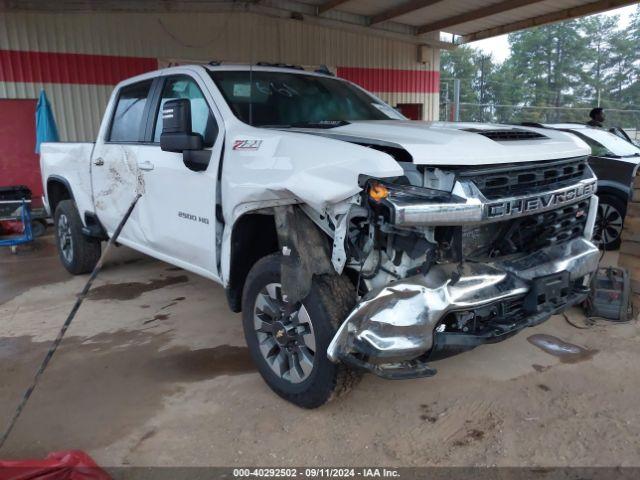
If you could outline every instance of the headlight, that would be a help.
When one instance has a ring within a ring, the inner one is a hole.
[[[479,200],[472,199],[468,200],[449,192],[438,190],[407,185],[393,184],[379,180],[369,179],[366,189],[367,195],[373,208],[383,214],[390,223],[400,226],[419,226],[458,225],[462,223],[482,222],[483,214],[483,206]]]
[[[446,191],[408,185],[391,183],[380,180],[369,180],[367,187],[368,196],[372,200],[379,203],[386,199],[407,200],[412,198],[422,201],[447,202],[449,201],[464,200]]]

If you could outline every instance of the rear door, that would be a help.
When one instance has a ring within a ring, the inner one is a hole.
[[[124,85],[119,91],[115,92],[116,98],[110,104],[110,111],[105,113],[105,119],[110,119],[103,123],[91,159],[91,174],[93,199],[96,215],[111,236],[136,195],[140,191],[141,177],[138,165],[141,154],[141,150],[145,148],[145,139],[147,120],[151,104],[151,97],[157,82],[152,78]],[[118,239],[123,243],[146,252],[144,235],[140,227],[141,211],[136,207]]]
[[[150,144],[138,151],[137,160],[142,176],[145,192],[137,207],[141,231],[144,235],[146,244],[160,258],[210,278],[218,280],[218,258],[216,234],[221,234],[222,229],[216,226],[216,201],[218,169],[224,136],[222,119],[216,108],[205,81],[192,71],[186,70],[161,77],[149,119],[148,132],[151,136]],[[185,165],[182,153],[166,152],[160,149],[160,136],[162,132],[162,107],[168,100],[188,99],[191,105],[192,131],[203,136],[206,151],[211,157],[206,171],[192,171]]]

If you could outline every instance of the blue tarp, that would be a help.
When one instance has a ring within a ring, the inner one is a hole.
[[[35,153],[40,153],[40,145],[44,142],[55,142],[59,141],[59,137],[55,120],[48,100],[43,88],[40,93],[36,109],[36,138]]]

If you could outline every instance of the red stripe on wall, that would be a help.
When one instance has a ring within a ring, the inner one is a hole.
[[[347,67],[337,67],[337,76],[353,82],[370,91],[374,92],[397,93],[435,93],[439,91],[439,83],[440,75],[438,71],[426,70],[410,70],[394,69]]]
[[[113,85],[126,78],[157,69],[158,63],[156,58],[98,55],[8,50],[0,50],[0,81],[13,82],[48,83]]]

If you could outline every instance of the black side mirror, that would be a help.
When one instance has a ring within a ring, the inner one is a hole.
[[[203,139],[202,135],[192,132],[191,109],[191,105],[189,99],[168,100],[164,105],[161,112],[163,123],[162,133],[160,137],[160,145],[162,150],[173,152],[195,151],[203,149]]]

